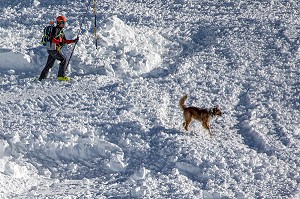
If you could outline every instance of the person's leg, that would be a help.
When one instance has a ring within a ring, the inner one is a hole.
[[[49,54],[48,57],[47,62],[45,66],[40,75],[39,80],[41,81],[42,79],[46,79],[48,75],[49,71],[53,66],[55,62],[55,57],[52,56],[53,52],[52,54],[49,50],[48,53]]]
[[[60,60],[60,64],[58,73],[58,77],[65,77],[66,75],[67,66],[66,63],[67,65],[67,60],[65,56],[62,52],[58,52],[60,53],[57,55],[56,59]]]

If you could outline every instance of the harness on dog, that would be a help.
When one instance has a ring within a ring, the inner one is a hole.
[[[211,109],[210,107],[209,111],[209,115],[213,118],[215,115],[212,107]]]

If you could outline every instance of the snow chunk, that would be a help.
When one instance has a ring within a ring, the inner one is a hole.
[[[147,175],[150,171],[145,168],[146,167],[141,167],[140,169],[133,174],[131,176],[132,180],[137,181],[145,179]]]
[[[20,53],[11,51],[13,50],[5,49],[0,49],[0,70],[6,70],[13,71],[11,70],[19,71],[23,71],[32,70],[33,68],[31,64],[30,56],[28,55],[27,55]]]
[[[121,172],[125,170],[126,166],[125,162],[124,164],[123,156],[119,155],[117,155],[115,156],[109,160],[108,164],[107,162],[107,167],[112,171],[117,172]]]
[[[99,36],[98,41],[101,47],[100,51],[104,51],[100,55],[110,58],[115,57],[115,63],[111,66],[116,76],[120,77],[127,76],[135,77],[147,73],[160,66],[162,62],[162,57],[166,40],[162,36],[158,34],[153,32],[153,30],[142,30],[136,29],[125,24],[122,20],[115,16],[109,18],[103,23],[101,28],[99,32]]]
[[[40,4],[39,0],[33,0],[33,5],[36,7],[40,5]]]
[[[20,166],[17,164],[13,162],[9,161],[10,162],[6,162],[4,169],[4,174],[15,177],[16,178],[21,178],[27,175],[28,171],[26,167],[24,166]]]
[[[2,158],[5,154],[5,150],[7,146],[8,148],[9,144],[6,142],[8,141],[2,140],[0,140],[0,158]]]

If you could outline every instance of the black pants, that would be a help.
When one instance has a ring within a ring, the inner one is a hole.
[[[54,50],[47,50],[48,54],[49,54],[47,62],[45,66],[40,75],[39,80],[46,79],[46,78],[48,75],[49,71],[53,66],[56,60],[59,60],[60,62],[59,70],[58,73],[58,77],[62,77],[66,76],[67,65],[66,61],[67,62],[65,55],[60,51]]]

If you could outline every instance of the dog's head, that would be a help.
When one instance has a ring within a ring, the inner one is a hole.
[[[222,116],[222,113],[219,107],[220,106],[216,106],[212,109],[212,113],[215,117],[217,114],[218,116]]]

